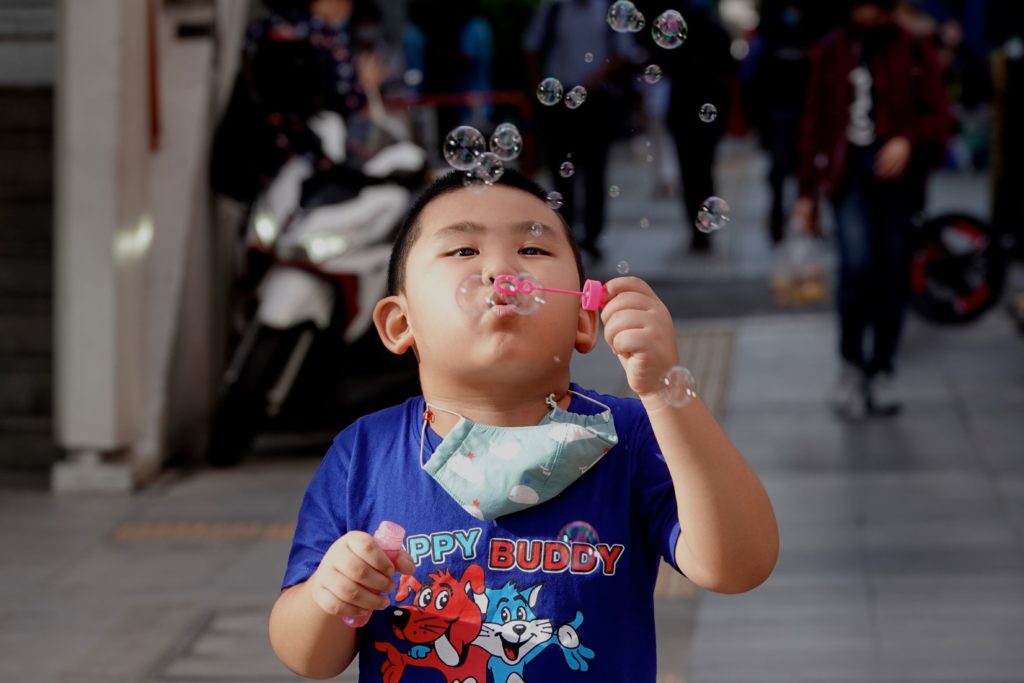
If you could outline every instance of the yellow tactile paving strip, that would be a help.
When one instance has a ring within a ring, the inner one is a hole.
[[[113,539],[120,541],[161,540],[210,540],[233,539],[292,539],[295,527],[293,523],[263,522],[223,522],[191,521],[189,522],[135,522],[122,524],[115,529]]]

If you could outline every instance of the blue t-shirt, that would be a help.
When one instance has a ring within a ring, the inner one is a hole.
[[[333,541],[353,529],[372,533],[384,519],[406,528],[406,546],[417,566],[414,580],[404,579],[391,597],[393,607],[374,612],[360,642],[360,681],[391,680],[407,682],[467,680],[504,682],[561,680],[655,681],[656,659],[653,593],[662,557],[675,566],[674,549],[680,531],[671,477],[640,401],[601,394],[572,385],[573,389],[611,407],[619,442],[599,462],[555,498],[533,508],[484,522],[470,515],[419,466],[419,448],[425,402],[421,396],[360,419],[338,435],[311,482],[302,503],[283,588],[309,579]],[[598,535],[587,542],[564,543],[558,539],[564,527],[582,520]],[[597,405],[573,395],[568,411],[590,415],[603,410]],[[432,453],[442,439],[428,427],[423,452]]]

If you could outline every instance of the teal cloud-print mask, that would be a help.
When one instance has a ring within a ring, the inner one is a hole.
[[[516,427],[501,427],[476,423],[454,412],[428,404],[421,432],[420,465],[467,513],[481,520],[490,520],[538,505],[555,497],[597,463],[618,441],[610,407],[576,392],[570,392],[602,407],[603,411],[593,415],[581,415],[563,410],[555,403],[553,394],[546,399],[550,410],[536,426]],[[457,415],[460,419],[435,450],[428,462],[423,463],[423,444],[431,408]]]

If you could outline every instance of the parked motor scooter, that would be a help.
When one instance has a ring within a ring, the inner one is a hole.
[[[335,166],[327,171],[317,170],[306,157],[292,157],[250,210],[245,237],[246,249],[264,263],[256,292],[256,309],[228,365],[207,448],[207,463],[216,466],[235,466],[245,457],[254,439],[287,404],[299,402],[293,394],[301,377],[309,377],[315,388],[300,412],[328,415],[333,429],[342,426],[344,412],[363,413],[403,398],[417,391],[415,368],[407,358],[390,357],[372,331],[372,310],[385,293],[387,268],[394,230],[408,207],[413,189],[423,184],[427,159],[423,149],[406,140],[385,144],[365,160],[346,158],[345,126],[338,114],[322,114],[313,124]]]

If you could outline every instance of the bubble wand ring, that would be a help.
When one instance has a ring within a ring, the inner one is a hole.
[[[529,295],[536,291],[573,295],[581,297],[581,306],[588,311],[598,311],[604,303],[605,288],[600,281],[591,279],[586,280],[581,291],[577,291],[554,288],[541,287],[527,280],[521,279],[513,275],[506,274],[495,277],[494,289],[501,294],[520,294]]]

